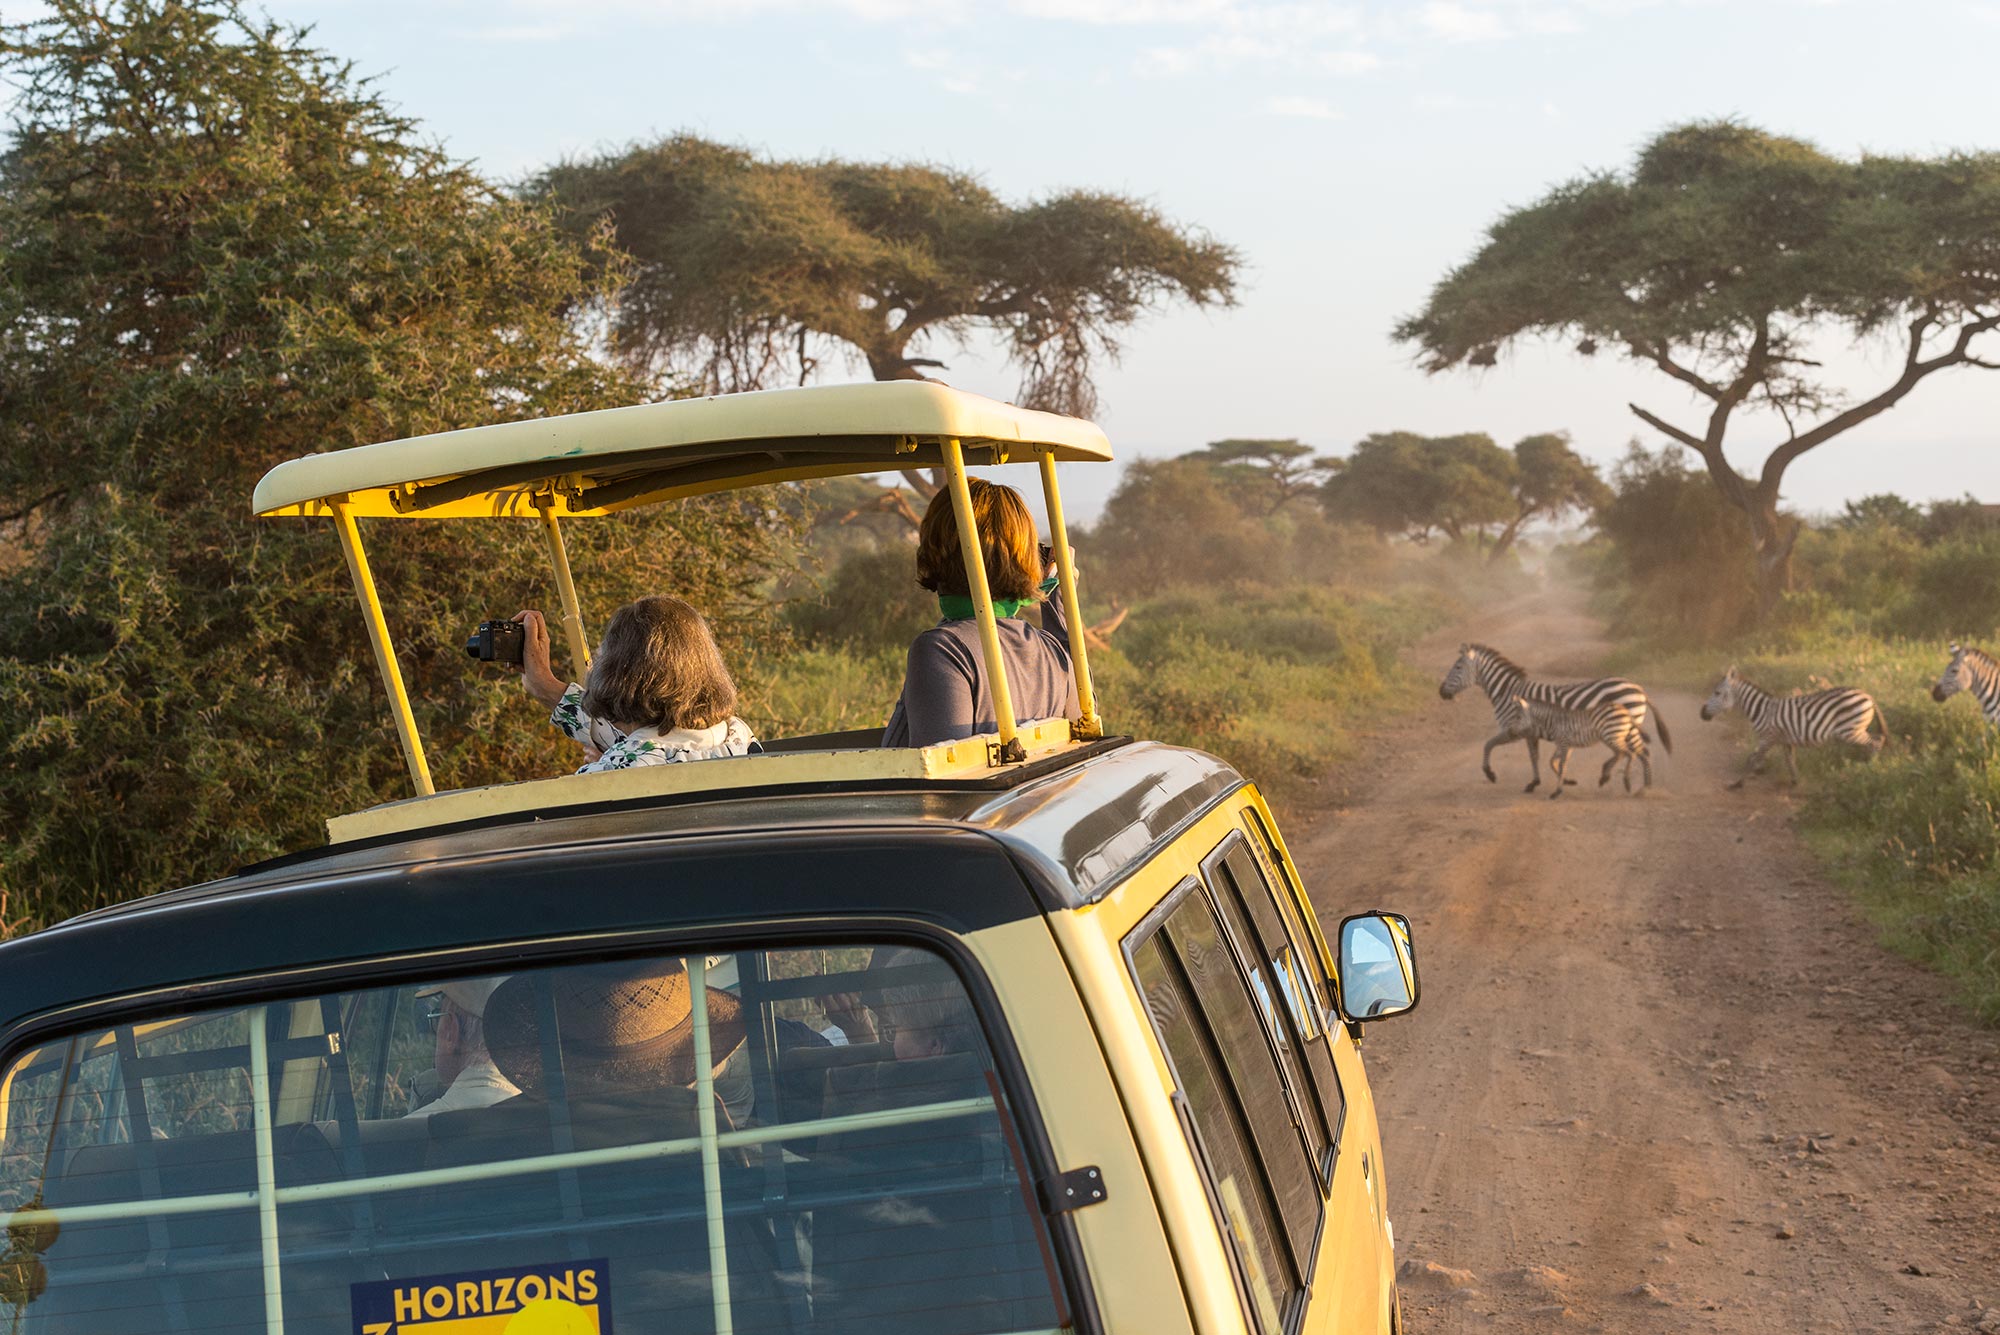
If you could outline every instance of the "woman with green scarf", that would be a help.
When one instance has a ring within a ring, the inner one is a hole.
[[[982,658],[980,640],[950,494],[941,490],[931,501],[920,526],[917,560],[918,584],[938,595],[942,620],[916,638],[909,651],[904,687],[882,737],[884,747],[919,747],[996,731],[999,726]],[[1019,493],[1008,487],[971,479],[971,500],[999,632],[1001,655],[1018,721],[1077,716],[1078,708],[1068,629],[1062,619],[1061,599],[1043,599],[1054,586],[1052,562],[1038,545],[1033,519]],[[1032,604],[1042,606],[1042,627],[1031,625],[1016,614]]]

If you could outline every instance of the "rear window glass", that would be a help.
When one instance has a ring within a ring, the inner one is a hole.
[[[13,1213],[0,1270],[0,1314],[10,1332],[307,1332],[486,1331],[997,1332],[1053,1330],[1069,1316],[980,1018],[955,968],[931,949],[880,942],[578,963],[248,1005],[80,1033],[19,1056],[4,1072],[0,1204]]]

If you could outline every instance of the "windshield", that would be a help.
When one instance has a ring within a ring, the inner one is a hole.
[[[632,1331],[991,1332],[1049,1330],[1067,1322],[1056,1276],[993,1064],[985,1026],[953,965],[928,947],[844,942],[588,962],[253,1004],[77,1034],[21,1055],[5,1073],[4,1205],[13,1210],[0,1304],[8,1332],[419,1332]]]

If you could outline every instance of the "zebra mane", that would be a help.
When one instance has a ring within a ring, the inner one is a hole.
[[[1524,677],[1528,676],[1526,670],[1490,645],[1478,642],[1469,642],[1468,648],[1478,654],[1485,656],[1499,665]]]
[[[1976,664],[1989,673],[2000,669],[2000,661],[1986,651],[1970,646],[1960,646],[1955,650],[1958,655]]]

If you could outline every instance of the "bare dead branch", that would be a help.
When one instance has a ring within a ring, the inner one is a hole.
[[[1656,415],[1636,404],[1628,403],[1628,408],[1641,420],[1680,444],[1699,451],[1704,451],[1704,442],[1698,437],[1660,418]]]

